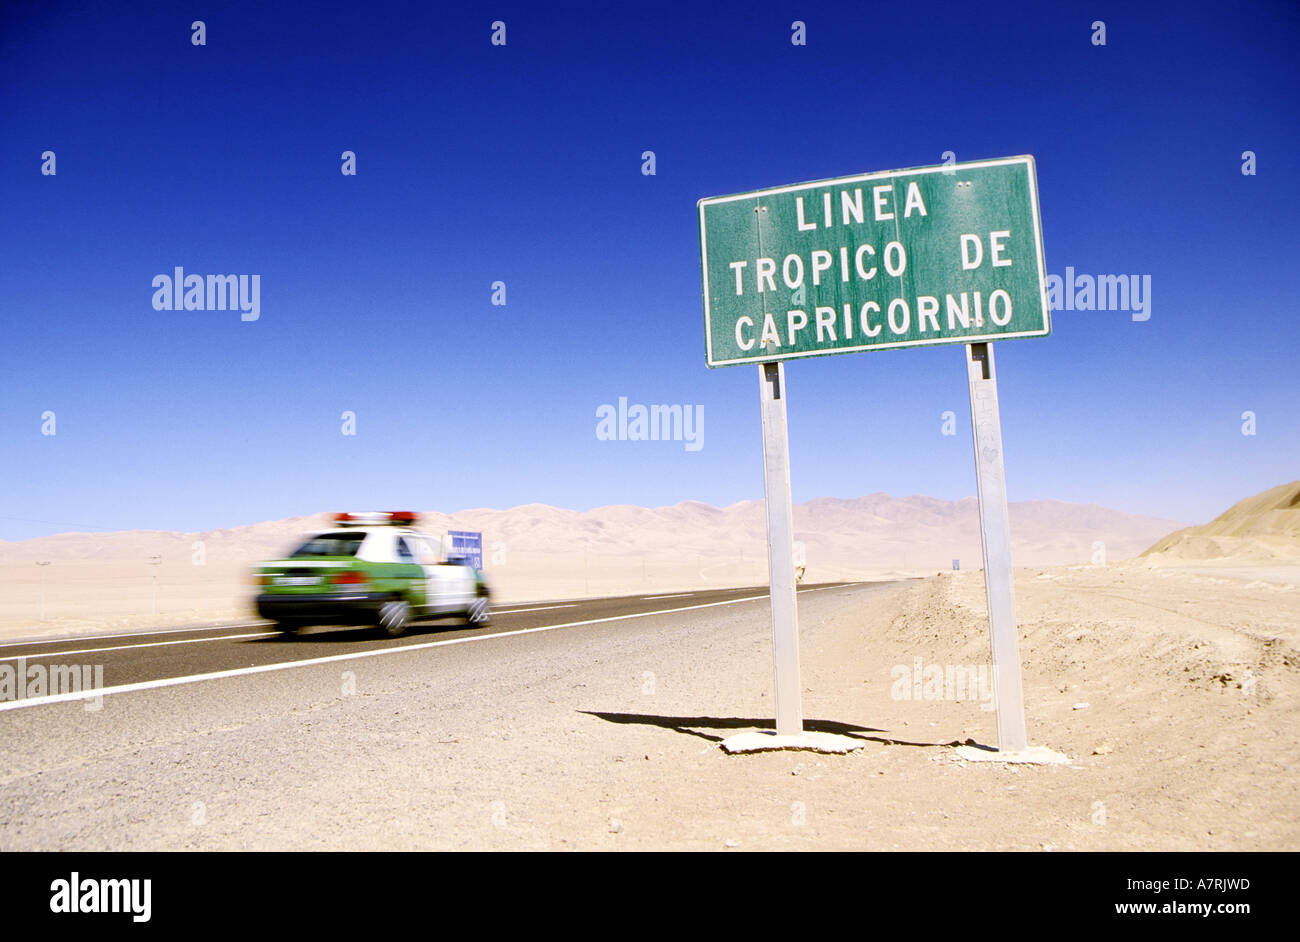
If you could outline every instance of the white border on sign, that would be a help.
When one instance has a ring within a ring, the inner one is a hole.
[[[976,343],[1018,338],[1050,335],[1050,313],[1046,290],[1046,275],[1036,177],[1036,164],[1032,154],[1011,157],[900,170],[882,171],[865,174],[806,182],[717,197],[702,198],[698,202],[706,336],[706,365],[711,367],[792,359],[913,346],[937,346],[952,343]],[[1015,164],[1027,165],[1032,217],[1034,223],[1043,328],[1039,330],[965,335],[941,340],[922,339],[834,348],[823,351],[806,351],[715,361],[713,356],[707,245],[704,212],[706,206],[779,194],[885,178],[893,178]]]

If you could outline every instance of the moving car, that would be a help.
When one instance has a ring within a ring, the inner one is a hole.
[[[482,572],[459,560],[447,560],[441,539],[414,529],[419,516],[408,512],[335,514],[336,528],[311,535],[285,558],[260,563],[253,576],[260,589],[255,602],[258,614],[289,634],[306,625],[375,625],[394,638],[404,633],[411,622],[421,618],[455,616],[477,626],[490,622],[490,591]]]

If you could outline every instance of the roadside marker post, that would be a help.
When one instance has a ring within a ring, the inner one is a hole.
[[[157,616],[158,569],[153,569],[152,584],[152,592],[151,615]],[[156,567],[161,565],[162,559],[160,555],[151,555],[148,559],[148,564],[152,566]]]
[[[1027,744],[1014,598],[1007,501],[992,341],[1051,335],[1035,165],[1030,155],[834,178],[699,200],[698,205],[707,365],[711,368],[748,363],[759,364],[777,734],[742,734],[723,741],[729,752],[766,748],[837,748],[830,742],[814,746],[809,740],[828,734],[803,733],[784,360],[921,345],[964,344],[966,352],[998,728],[998,750],[976,749],[967,758],[1022,762],[1064,762],[1059,754]],[[828,737],[851,749],[862,742],[850,737]]]
[[[40,615],[39,620],[43,622],[45,619],[45,567],[49,566],[51,561],[37,561],[36,564],[40,569]]]

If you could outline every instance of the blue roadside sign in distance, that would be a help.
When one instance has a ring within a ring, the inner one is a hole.
[[[463,562],[477,569],[482,569],[482,533],[478,531],[447,531],[451,542],[448,558],[451,562]]]

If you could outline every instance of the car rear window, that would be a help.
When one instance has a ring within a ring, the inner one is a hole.
[[[311,538],[293,551],[290,558],[326,556],[340,556],[355,557],[364,539],[364,535],[353,532],[338,532],[321,534]]]

